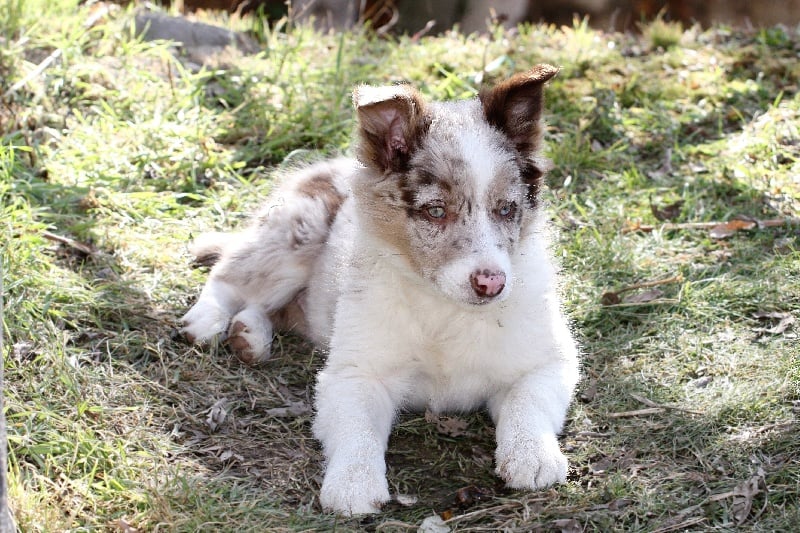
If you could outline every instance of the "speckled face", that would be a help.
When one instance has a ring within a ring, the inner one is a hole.
[[[525,191],[512,149],[504,145],[502,135],[482,121],[478,104],[473,102],[437,106],[432,111],[435,115],[426,138],[410,160],[408,171],[397,178],[406,217],[404,230],[410,262],[421,276],[430,281],[443,292],[457,300],[476,304],[504,298],[508,293],[513,278],[510,257],[520,236],[520,227],[523,219]],[[494,273],[504,278],[503,286],[497,294],[482,294],[473,288],[474,273]]]
[[[538,168],[535,156],[539,143],[539,110],[541,106],[541,80],[533,84],[526,78],[518,84],[508,84],[484,98],[461,102],[425,104],[415,92],[404,88],[388,97],[370,99],[363,107],[357,100],[362,128],[362,142],[359,148],[360,159],[370,168],[355,184],[355,193],[362,217],[372,231],[404,260],[413,272],[429,282],[435,289],[460,302],[477,305],[503,300],[513,288],[512,257],[536,207],[536,187],[545,169]],[[523,85],[538,91],[513,92]]]

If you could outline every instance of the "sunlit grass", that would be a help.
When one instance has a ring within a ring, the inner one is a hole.
[[[781,328],[781,317],[800,317],[800,233],[791,220],[800,217],[797,34],[785,29],[688,31],[660,19],[643,27],[643,36],[603,34],[579,19],[570,27],[535,26],[468,37],[455,33],[413,41],[407,37],[377,38],[364,31],[324,35],[292,24],[223,16],[211,20],[235,29],[255,30],[263,52],[249,56],[235,54],[198,70],[174,55],[167,43],[143,43],[131,35],[132,8],[113,10],[87,27],[92,9],[73,2],[13,2],[0,5],[0,243],[3,270],[5,401],[9,437],[10,493],[14,517],[23,531],[142,530],[415,530],[426,515],[452,510],[454,528],[499,530],[564,529],[574,522],[587,530],[730,529],[736,525],[736,500],[726,495],[756,475],[770,491],[759,493],[743,523],[765,531],[789,530],[797,523],[800,474],[796,418],[800,393],[797,323]],[[176,321],[195,298],[207,273],[191,269],[186,244],[194,234],[237,227],[270,189],[274,172],[310,156],[348,151],[353,125],[349,90],[358,83],[411,82],[432,99],[471,98],[484,85],[544,60],[563,68],[547,89],[547,153],[555,162],[546,197],[550,216],[559,230],[553,249],[562,259],[566,305],[585,352],[584,378],[562,441],[572,462],[568,484],[545,493],[506,492],[492,474],[493,430],[483,414],[469,416],[467,436],[447,438],[417,414],[403,415],[392,437],[388,462],[391,491],[419,498],[410,508],[394,502],[383,514],[363,521],[337,519],[320,511],[317,499],[322,457],[310,431],[310,412],[287,418],[265,414],[290,403],[311,405],[313,376],[324,356],[293,336],[276,339],[276,358],[257,370],[239,366],[223,347],[189,348],[176,333]],[[708,230],[666,230],[654,213],[679,200],[673,223],[786,218],[787,225],[739,232],[724,240],[710,238]],[[660,280],[658,296],[603,306],[604,295]],[[455,491],[473,484],[491,496],[459,507]],[[213,430],[206,420],[217,401],[226,408],[226,420]],[[34,76],[35,68],[58,50],[55,59]],[[638,225],[656,226],[649,232],[626,231]]]

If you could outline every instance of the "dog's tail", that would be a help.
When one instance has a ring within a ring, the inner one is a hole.
[[[206,266],[210,267],[217,263],[224,252],[227,244],[231,243],[231,234],[220,232],[210,232],[202,234],[193,240],[189,245],[189,251],[194,257],[194,263],[200,266]]]

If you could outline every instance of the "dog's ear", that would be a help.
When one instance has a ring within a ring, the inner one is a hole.
[[[525,155],[533,155],[538,148],[541,136],[541,117],[543,105],[543,84],[556,75],[559,69],[548,64],[540,64],[527,72],[517,74],[492,88],[481,92],[480,97],[487,122],[499,129],[513,142],[516,149]]]
[[[357,152],[359,160],[364,164],[378,169],[383,172],[388,171],[406,171],[410,155],[418,148],[422,136],[427,128],[424,116],[425,107],[423,99],[413,88],[403,85],[380,87],[360,86],[355,91],[353,97],[358,116],[360,141]]]
[[[546,64],[540,64],[527,72],[518,74],[488,90],[481,91],[480,97],[486,121],[504,133],[523,159],[523,178],[529,189],[528,198],[531,205],[535,204],[542,176],[552,168],[552,162],[548,159],[537,155],[541,142],[543,131],[541,120],[543,105],[543,84],[558,74],[559,68]]]

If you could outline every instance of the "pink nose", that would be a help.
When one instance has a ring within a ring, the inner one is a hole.
[[[501,271],[491,272],[487,269],[472,273],[470,277],[471,285],[477,295],[481,297],[494,297],[501,293],[505,285],[506,279],[505,273]]]

